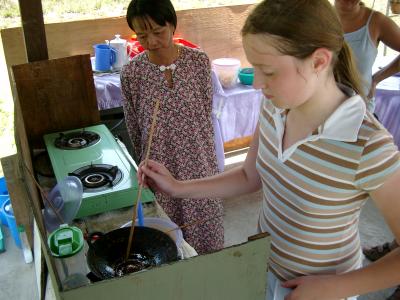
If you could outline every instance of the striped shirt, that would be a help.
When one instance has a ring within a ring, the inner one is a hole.
[[[365,105],[361,97],[353,96],[343,102],[331,116],[321,126],[305,139],[298,142],[282,152],[282,140],[286,117],[286,111],[275,108],[269,100],[264,100],[260,115],[260,133],[257,166],[263,185],[263,202],[259,220],[260,229],[271,234],[271,254],[269,267],[280,280],[288,280],[302,275],[343,273],[361,267],[361,251],[358,224],[361,207],[369,197],[368,193],[381,186],[389,176],[395,172],[400,166],[399,154],[390,134],[377,122],[371,114],[366,112]]]

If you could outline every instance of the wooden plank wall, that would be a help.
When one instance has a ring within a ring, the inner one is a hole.
[[[253,5],[238,5],[232,6],[177,11],[178,25],[176,33],[176,37],[182,37],[198,45],[213,59],[221,57],[234,57],[239,58],[244,66],[248,65],[242,48],[240,30]],[[125,39],[130,37],[132,32],[126,23],[125,17],[119,17],[46,24],[45,27],[49,58],[57,58],[88,53],[93,54],[93,45],[113,38],[115,34],[120,34]],[[27,58],[24,43],[22,27],[4,29],[0,32],[4,49],[7,68],[9,72],[12,65],[27,63]]]

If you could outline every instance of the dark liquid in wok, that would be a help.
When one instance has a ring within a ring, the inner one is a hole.
[[[107,279],[127,275],[151,267],[178,260],[178,252],[175,242],[165,233],[155,229],[146,227],[135,227],[133,241],[134,241],[129,258],[125,262],[125,256],[129,238],[130,228],[126,227],[114,230],[102,236],[90,245],[87,257],[88,264],[90,269],[94,275],[101,279]]]
[[[155,261],[154,257],[151,256],[147,254],[132,253],[126,261],[124,258],[122,258],[116,262],[113,268],[115,272],[115,275],[119,277],[145,269],[156,265],[156,261]]]

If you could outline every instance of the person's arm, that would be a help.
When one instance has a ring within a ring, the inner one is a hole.
[[[378,12],[374,12],[375,22],[374,30],[377,31],[373,33],[377,38],[377,43],[381,42],[385,45],[394,50],[400,53],[400,29],[394,21],[388,17]],[[399,72],[400,72],[400,54],[394,60],[384,67],[373,74],[372,79],[372,84],[370,94],[371,97],[375,93],[376,85],[380,82],[389,77]]]
[[[158,191],[179,198],[196,198],[219,197],[227,197],[236,196],[256,191],[261,188],[261,181],[256,166],[256,160],[258,149],[258,142],[259,130],[257,126],[250,148],[245,161],[242,165],[224,172],[217,175],[195,180],[181,181],[174,179],[167,169],[162,164],[149,160],[146,168],[142,162],[139,167],[138,178],[139,182],[149,186]],[[143,172],[147,176],[143,181]]]

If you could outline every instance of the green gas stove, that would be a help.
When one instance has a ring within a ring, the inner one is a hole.
[[[76,216],[78,218],[97,214],[133,205],[136,201],[138,187],[137,176],[137,166],[121,142],[117,140],[105,125],[97,125],[84,128],[67,131],[48,134],[44,136],[46,146],[57,181],[58,183],[67,176],[76,176],[81,180],[83,187],[83,194],[81,206]],[[141,199],[142,202],[149,202],[154,200],[154,195],[149,189],[143,189]]]

